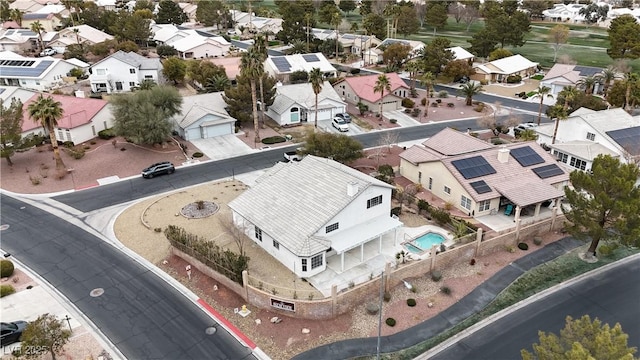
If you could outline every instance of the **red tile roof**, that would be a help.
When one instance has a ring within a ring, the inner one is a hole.
[[[62,104],[63,114],[62,118],[58,120],[58,128],[67,129],[71,129],[91,122],[94,116],[102,110],[106,106],[108,102],[100,99],[80,98],[73,96],[60,95],[44,94],[45,97],[49,96]],[[29,115],[28,106],[36,100],[40,94],[36,93],[23,105],[23,122],[22,131],[25,132],[42,126],[40,123],[36,123]]]
[[[372,91],[374,88],[379,75],[369,75],[367,76],[363,76],[347,77],[345,80],[351,87],[359,98],[372,102],[376,102],[380,100],[380,93]],[[389,79],[391,91],[392,92],[402,87],[409,89],[405,82],[395,73],[386,73],[387,78]],[[387,95],[387,91],[385,91],[385,96]]]

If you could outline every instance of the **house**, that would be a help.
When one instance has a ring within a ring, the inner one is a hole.
[[[383,42],[373,35],[349,34],[339,34],[338,40],[342,46],[345,53],[355,54],[359,56],[363,56],[364,52],[372,48],[379,46]]]
[[[225,57],[223,58],[209,58],[207,61],[219,66],[223,67],[228,78],[232,84],[235,84],[236,78],[240,73],[241,57]]]
[[[279,18],[269,18],[256,16],[255,14],[231,9],[230,12],[235,25],[235,29],[241,33],[253,32],[254,33],[268,33],[277,34],[282,28],[282,24],[283,20]]]
[[[117,11],[117,1],[115,0],[94,0],[94,3],[100,8],[106,11]],[[129,7],[130,10],[133,7]]]
[[[597,111],[581,108],[572,113],[566,120],[561,121],[558,127],[555,144],[551,144],[555,124],[544,124],[533,129],[538,135],[538,143],[548,146],[554,156],[571,170],[577,169],[589,171],[595,158],[599,155],[609,155],[616,158],[625,163],[638,162],[640,158],[640,116],[632,116],[620,108]]]
[[[227,106],[222,97],[223,92],[210,93],[188,96],[183,97],[183,102],[181,108],[181,113],[174,116],[173,119],[176,124],[176,131],[187,141],[191,141],[195,139],[202,139],[211,138],[224,135],[234,134],[234,128],[236,120],[229,115],[224,109]]]
[[[383,55],[384,49],[393,44],[398,43],[405,45],[408,45],[411,49],[408,58],[411,59],[417,57],[425,47],[424,42],[420,41],[407,40],[403,39],[387,38],[373,49],[365,50],[364,57],[365,64],[375,64],[379,63],[383,61]]]
[[[269,56],[264,63],[264,71],[284,83],[288,83],[290,74],[297,71],[304,71],[308,73],[315,68],[319,68],[325,78],[332,77],[337,77],[337,71],[322,53],[314,53],[310,54],[298,54],[282,56]]]
[[[378,112],[381,100],[383,104],[383,111],[391,111],[399,109],[402,105],[402,99],[410,95],[410,87],[395,73],[387,73],[386,75],[389,80],[391,92],[384,91],[384,98],[381,99],[381,93],[374,90],[379,75],[372,75],[348,77],[334,84],[334,88],[338,94],[348,103],[356,105],[360,102],[368,107],[372,111]]]
[[[392,232],[403,224],[397,218],[390,216],[392,186],[332,160],[308,155],[298,162],[278,163],[256,180],[256,184],[229,203],[235,226],[244,231],[253,241],[299,277],[307,278],[325,271],[329,257],[340,256],[342,271],[345,271],[344,255],[351,249],[362,249],[365,244],[372,241],[381,241],[383,235]],[[366,262],[362,252],[358,251],[359,265]]]
[[[151,80],[159,84],[164,84],[164,78],[162,72],[163,67],[159,58],[146,58],[134,52],[125,52],[121,50],[92,65],[89,70],[90,74],[89,77],[91,88],[93,92],[126,92],[131,90],[145,80]]]
[[[62,95],[51,95],[47,94],[43,96],[49,96],[62,104],[63,116],[57,121],[56,134],[57,140],[61,142],[71,142],[75,144],[80,144],[96,137],[99,131],[113,127],[113,117],[111,111],[111,105],[105,100]],[[24,111],[23,116],[22,137],[26,136],[30,134],[43,134],[43,128],[41,124],[33,121],[29,115],[28,107],[32,102],[36,101],[40,94],[36,92],[23,106]]]
[[[158,43],[174,47],[178,52],[179,57],[186,59],[197,58],[220,57],[227,55],[231,44],[224,39],[223,37],[199,30],[182,30],[175,26],[170,24],[156,24],[151,27],[154,34],[152,39]]]
[[[475,55],[474,55],[463,48],[459,46],[457,46],[446,49],[452,52],[454,56],[453,59],[454,61],[459,60],[464,60],[470,63],[471,65],[475,60]]]
[[[314,92],[310,83],[300,83],[302,84],[281,85],[277,86],[275,98],[273,104],[268,108],[267,115],[279,124],[284,125],[298,124],[302,122],[314,122],[316,113],[315,104],[316,97]],[[322,89],[318,95],[318,120],[331,120],[336,114],[345,112],[347,104],[342,100],[328,81],[324,81]]]
[[[540,82],[540,86],[545,86],[551,89],[551,94],[556,95],[566,87],[569,86],[578,86],[579,81],[589,76],[596,76],[601,74],[603,70],[602,68],[565,64],[555,64],[546,74]],[[603,88],[601,84],[597,83],[594,89],[594,93],[598,93]]]
[[[87,25],[82,24],[82,25],[75,26],[63,29],[58,32],[51,42],[50,40],[47,46],[54,49],[59,53],[64,53],[67,46],[75,44],[81,44],[84,46],[90,46],[110,40],[114,40],[114,37],[104,32]]]
[[[575,3],[567,4],[561,3],[559,4],[554,4],[553,8],[545,10],[542,13],[546,20],[564,22],[572,22],[572,23],[584,21],[584,17],[578,13],[588,5]]]
[[[533,62],[518,54],[508,57],[481,64],[474,64],[473,68],[477,72],[470,77],[474,80],[486,80],[492,82],[504,82],[510,76],[519,76],[523,78],[533,75],[538,71],[538,63]]]
[[[29,29],[34,22],[39,21],[45,31],[50,32],[59,29],[62,25],[65,19],[69,17],[70,12],[66,9],[64,5],[58,4],[48,4],[34,11],[23,14],[22,21],[22,27]]]
[[[178,4],[181,9],[183,12],[191,22],[196,22],[197,3],[179,2]]]
[[[23,14],[36,12],[44,7],[48,4],[58,4],[61,2],[58,0],[17,0],[9,3],[10,9],[15,9],[20,10]]]
[[[24,53],[32,51],[39,48],[39,39],[37,33],[27,29],[8,29],[0,32],[0,51],[10,51],[16,53]]]
[[[421,186],[461,211],[472,216],[491,215],[503,211],[509,204],[514,209],[517,221],[522,211],[531,212],[537,217],[542,205],[546,206],[564,196],[563,190],[569,179],[568,172],[557,165],[557,160],[534,142],[514,143],[501,146],[496,146],[450,128],[446,128],[419,145],[415,145],[400,154],[400,175]]]
[[[55,59],[50,57],[42,58],[24,57],[8,51],[0,52],[0,86],[17,86],[40,91],[50,90],[63,83],[69,72],[77,66],[63,59]]]
[[[332,29],[311,28],[311,34],[313,37],[323,41],[336,38],[336,31]]]

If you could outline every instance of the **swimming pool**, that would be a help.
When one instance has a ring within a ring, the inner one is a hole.
[[[430,249],[434,245],[438,245],[444,242],[445,238],[441,235],[437,233],[431,232],[427,232],[419,237],[404,245],[410,252],[415,253],[421,253]]]

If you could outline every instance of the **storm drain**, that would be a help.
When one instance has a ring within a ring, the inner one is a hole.
[[[104,289],[102,288],[95,288],[90,292],[90,296],[93,297],[98,297],[104,294]]]
[[[217,328],[213,326],[209,327],[208,326],[205,330],[205,334],[210,335],[212,335],[216,333],[217,332]]]

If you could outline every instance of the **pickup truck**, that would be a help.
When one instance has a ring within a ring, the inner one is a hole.
[[[285,162],[296,161],[298,161],[302,160],[302,156],[296,151],[290,151],[284,153]]]

